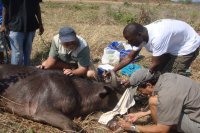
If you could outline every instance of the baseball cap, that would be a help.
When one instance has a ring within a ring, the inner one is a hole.
[[[152,75],[149,71],[149,69],[143,68],[141,69],[140,69],[134,72],[131,76],[129,80],[130,84],[131,85],[135,87],[137,86],[141,83],[149,80],[155,75],[153,73]]]
[[[69,27],[64,27],[60,29],[59,32],[59,38],[61,42],[61,43],[75,41],[77,39],[76,34],[76,33],[73,28]]]

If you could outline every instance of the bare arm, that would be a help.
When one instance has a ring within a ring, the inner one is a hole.
[[[171,126],[159,124],[158,125],[144,126],[136,126],[137,130],[138,130],[143,133],[168,133],[171,127]]]
[[[136,125],[134,130],[131,126],[132,126],[132,124],[124,120],[120,119],[118,122],[118,125],[126,130],[130,131],[134,131],[144,133],[168,133],[171,127],[171,126],[159,124],[155,125],[151,125],[143,126]]]
[[[146,115],[150,115],[151,113],[151,111],[149,110],[145,112],[143,112],[131,113],[126,116],[127,118],[128,116],[128,121],[134,122],[140,118],[146,116]]]
[[[82,76],[87,74],[88,68],[89,67],[85,67],[79,66],[78,68],[73,70],[74,69],[66,69],[64,68],[63,70],[65,75],[71,75],[69,76],[73,75]]]
[[[161,63],[161,58],[162,60],[161,56],[153,56],[152,59],[152,63],[149,69],[150,69],[150,72],[153,72],[158,71],[158,68]]]
[[[113,71],[116,72],[127,65],[139,54],[140,50],[138,51],[131,51],[119,64],[114,67]]]
[[[43,63],[42,61],[42,64],[36,67],[43,69],[49,69],[54,68],[54,67],[56,63],[56,59],[52,57],[49,56]]]
[[[71,65],[58,60],[55,58],[50,56],[46,59],[48,60],[45,60],[42,64],[37,66],[37,68],[44,69],[62,69],[60,70],[66,69],[70,69],[71,67]]]

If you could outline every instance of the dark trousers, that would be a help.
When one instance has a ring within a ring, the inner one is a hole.
[[[164,61],[159,67],[159,69],[161,73],[169,72],[176,73],[186,76],[188,76],[186,72],[187,69],[191,66],[192,62],[196,59],[199,54],[199,49],[198,47],[195,51],[187,55],[181,56],[176,56],[169,54],[167,54],[163,55],[165,59],[165,63]]]

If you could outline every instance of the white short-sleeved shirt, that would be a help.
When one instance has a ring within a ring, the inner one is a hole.
[[[163,54],[167,53],[178,56],[187,55],[195,51],[200,45],[200,37],[196,31],[188,24],[184,22],[179,20],[165,19],[160,19],[162,20],[158,20],[150,24],[145,26],[146,27],[148,31],[149,39],[148,43],[145,45],[143,46],[150,52],[152,52],[153,56],[159,56]]]

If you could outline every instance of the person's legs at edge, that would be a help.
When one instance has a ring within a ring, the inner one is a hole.
[[[31,32],[29,32],[25,33],[23,47],[23,51],[24,55],[23,53],[24,64],[25,66],[30,65],[31,61],[30,62],[32,47],[32,43],[35,35],[35,31]]]
[[[186,76],[188,76],[186,71],[188,70],[194,60],[195,60],[199,53],[199,48],[198,48],[192,53],[184,56],[176,57],[174,62],[172,72],[180,74]]]
[[[10,36],[9,40],[10,38],[10,43],[12,51],[11,54],[11,64],[18,65],[23,65],[23,47],[24,33],[22,32],[16,32],[10,31],[9,38]]]
[[[187,68],[188,70],[190,66],[194,60],[195,60],[199,53],[199,48],[198,48],[192,53],[187,55],[181,56],[175,56],[171,55],[171,59],[170,60],[163,70],[162,73],[167,72],[171,72],[180,74],[186,76],[188,76],[186,72]]]

